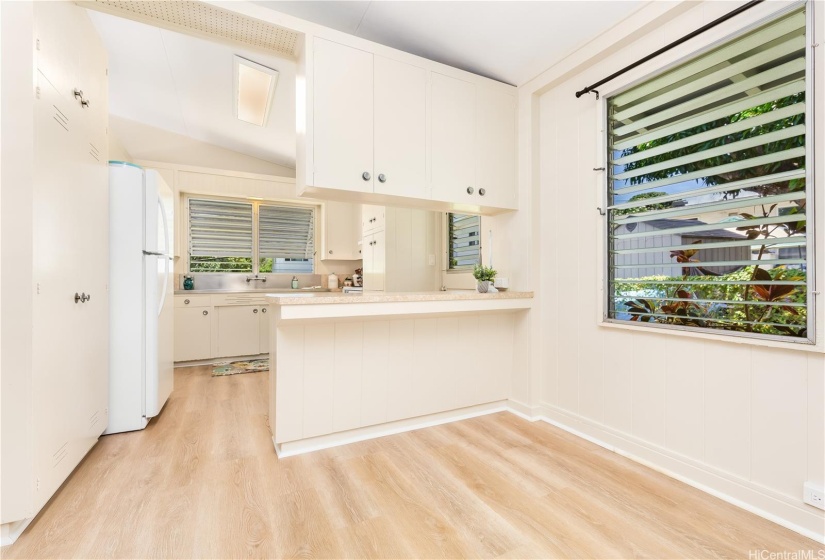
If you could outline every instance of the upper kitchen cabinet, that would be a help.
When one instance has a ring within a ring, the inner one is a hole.
[[[463,204],[477,204],[480,199],[477,193],[475,161],[475,88],[473,84],[436,73],[432,73],[431,96],[432,102],[431,149],[432,181],[432,199],[448,202],[459,202]]]
[[[336,37],[335,41],[309,35],[299,57],[297,183],[299,195],[321,199],[447,211],[462,211],[494,214],[516,209],[516,88],[357,38]]]
[[[313,109],[314,166],[311,184],[320,187],[359,192],[373,192],[373,54],[324,40],[316,39],[314,54],[314,98]]]
[[[34,2],[35,41],[35,57],[38,70],[49,82],[66,102],[69,112],[66,117],[81,124],[92,133],[97,149],[102,150],[107,142],[105,137],[108,118],[108,97],[107,54],[98,34],[86,32],[91,24],[85,10],[78,10],[72,2]]]
[[[375,181],[374,192],[386,195],[419,198],[427,198],[426,165],[426,71],[421,68],[375,55],[374,62],[374,165]]]
[[[322,39],[315,38],[314,54],[313,145],[314,166],[311,174],[313,186],[347,191],[422,198],[426,197],[426,73],[424,69],[378,56],[368,52]]]
[[[476,187],[475,194],[484,197],[486,205],[501,208],[516,208],[516,101],[514,96],[497,91],[477,87],[475,98],[475,142],[474,146]]]

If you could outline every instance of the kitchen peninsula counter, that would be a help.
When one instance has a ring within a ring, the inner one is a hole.
[[[456,291],[413,292],[346,294],[340,292],[312,293],[267,294],[266,301],[273,309],[273,321],[278,320],[287,321],[350,317],[407,316],[438,315],[448,313],[519,310],[529,309],[532,305],[533,292],[501,292],[484,294],[468,290],[454,290]]]
[[[487,294],[468,291],[343,294],[339,292],[270,294],[265,297],[270,310],[270,424],[276,451],[281,457],[501,410],[507,406],[514,372],[527,370],[528,317],[534,293],[509,291]]]

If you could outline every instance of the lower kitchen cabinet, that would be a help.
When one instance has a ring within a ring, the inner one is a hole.
[[[259,328],[259,348],[258,352],[262,354],[269,352],[269,321],[268,306],[260,307]]]
[[[174,322],[174,361],[187,361],[208,359],[212,357],[211,345],[212,333],[212,307],[200,307],[184,308],[176,307]]]
[[[174,362],[183,362],[264,354],[269,353],[269,321],[268,308],[261,295],[234,294],[230,295],[187,294],[175,296],[175,341]]]
[[[239,305],[237,306],[225,306],[216,308],[217,324],[217,356],[223,357],[228,356],[253,355],[259,353],[260,306],[253,306]]]

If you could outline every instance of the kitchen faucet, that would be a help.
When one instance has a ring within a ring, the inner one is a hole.
[[[261,278],[257,274],[251,277],[249,276],[246,277],[246,282],[249,283],[252,281],[260,281],[264,283],[268,280],[267,279],[266,277]]]

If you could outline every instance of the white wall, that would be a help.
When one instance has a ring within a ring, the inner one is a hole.
[[[0,51],[2,55],[0,79],[2,83],[0,145],[0,253],[2,257],[0,303],[0,404],[1,480],[0,522],[4,523],[30,517],[33,512],[25,508],[24,504],[31,505],[33,487],[20,481],[30,481],[29,462],[20,458],[31,456],[33,447],[32,425],[24,420],[31,418],[29,409],[32,379],[33,240],[32,236],[33,178],[34,61],[33,57],[34,29],[32,4],[28,2],[0,2]]]
[[[592,94],[576,99],[574,92],[731,10],[736,5],[728,2],[652,3],[629,19],[520,89],[521,132],[521,188],[532,192],[535,277],[540,319],[531,327],[533,377],[522,381],[527,389],[525,408],[635,457],[809,535],[823,537],[823,512],[801,502],[804,481],[825,482],[825,418],[823,414],[825,355],[820,353],[748,343],[738,344],[719,336],[717,340],[600,326],[602,267],[601,219],[596,210],[602,199],[603,177],[592,170],[605,164],[599,149],[598,103]],[[784,7],[784,2],[764,3],[624,77],[629,83]],[[817,61],[818,138],[823,138],[825,55]],[[825,191],[821,169],[816,180],[819,241],[825,228]],[[822,297],[816,308],[820,346],[825,332]],[[824,6],[819,2],[817,17],[819,37],[823,36]],[[820,284],[825,282],[825,257],[816,266]],[[599,88],[603,93],[619,82]]]
[[[132,162],[133,160],[132,156],[126,149],[115,134],[110,131],[109,136],[109,161],[115,161]]]
[[[135,159],[153,161],[179,165],[204,167],[250,173],[265,174],[284,177],[295,177],[295,170],[278,164],[197,140],[186,136],[120,117],[110,115],[110,131],[119,138],[125,150]]]

